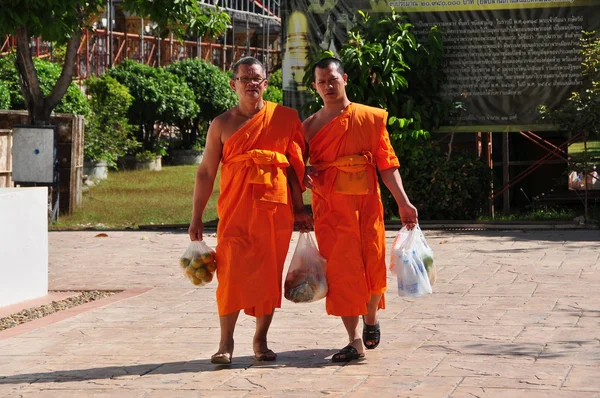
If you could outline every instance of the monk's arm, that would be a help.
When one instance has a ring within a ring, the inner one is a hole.
[[[197,169],[193,197],[193,204],[192,217],[189,229],[189,235],[191,240],[202,240],[203,228],[202,217],[207,203],[213,190],[214,183],[221,158],[222,150],[222,145],[219,124],[219,120],[215,119],[211,124],[207,133],[206,144],[203,159]]]
[[[416,209],[410,201],[404,189],[402,179],[397,168],[394,167],[379,171],[383,182],[390,191],[395,199],[399,208],[399,211],[403,222],[407,224],[411,227],[417,222],[418,214]]]
[[[302,194],[302,190],[298,179],[297,174],[292,165],[288,166],[288,184],[290,189],[292,200],[293,209],[295,213],[299,212],[304,211],[304,206]]]

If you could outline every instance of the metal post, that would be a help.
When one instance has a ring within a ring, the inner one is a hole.
[[[141,39],[140,44],[140,63],[144,63],[144,19],[145,18],[141,18],[141,32],[140,37]]]
[[[232,65],[235,61],[235,12],[233,0],[232,1],[232,8],[233,10],[231,14],[232,14],[232,19],[231,17],[232,23],[232,44],[231,55],[231,59]]]
[[[492,176],[490,183],[490,199],[489,204],[490,216],[493,221],[495,217],[494,210],[494,202],[495,198],[494,196],[493,173],[492,140],[492,132],[487,132],[487,158],[488,166],[490,169]]]
[[[505,186],[510,183],[510,173],[509,164],[510,160],[509,151],[509,133],[504,131],[503,136],[503,185]],[[510,212],[510,189],[507,189],[503,195],[503,210],[506,215]]]
[[[108,0],[107,22],[108,34],[108,48],[109,58],[108,60],[109,64],[109,68],[112,68],[113,64],[113,0]]]

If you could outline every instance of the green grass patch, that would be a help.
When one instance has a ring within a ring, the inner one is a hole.
[[[197,166],[174,166],[163,168],[160,172],[144,171],[146,170],[110,172],[108,179],[91,188],[83,194],[83,203],[72,216],[59,217],[59,222],[53,225],[50,229],[93,228],[99,229],[110,228],[136,228],[140,225],[149,224],[185,224],[190,222],[192,207],[192,199]],[[204,221],[210,221],[217,218],[216,206],[219,194],[219,174],[216,179],[214,189],[204,214]]]
[[[108,179],[104,180],[84,193],[82,204],[72,216],[61,216],[58,222],[49,227],[54,230],[69,229],[106,229],[137,228],[141,225],[156,224],[189,224],[191,217],[193,191],[197,166],[172,166],[162,168],[161,172],[143,171],[126,171],[110,172]],[[220,192],[219,188],[220,172],[216,178],[213,192],[206,207],[203,217],[205,222],[217,219],[217,203]],[[311,194],[308,190],[303,194],[304,203],[311,204]]]
[[[600,158],[600,141],[589,141],[587,144],[588,157],[589,156],[592,158]],[[568,148],[568,154],[572,156],[578,155],[582,155],[585,151],[584,150],[584,142],[577,142],[572,144]]]
[[[508,214],[496,213],[494,219],[496,221],[571,221],[576,217],[582,214],[574,209],[565,207],[565,208],[560,207],[540,206],[540,207]],[[488,216],[477,218],[483,221],[488,221],[492,219]]]

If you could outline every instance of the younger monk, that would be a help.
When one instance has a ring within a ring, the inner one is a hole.
[[[313,190],[312,204],[315,220],[315,231],[321,253],[327,260],[327,278],[329,290],[326,300],[327,314],[341,316],[349,338],[349,344],[332,357],[333,362],[344,362],[364,357],[363,341],[367,349],[376,349],[380,340],[380,328],[377,319],[377,310],[385,308],[384,294],[386,287],[385,241],[382,204],[376,168],[396,200],[403,221],[411,230],[417,222],[417,210],[410,202],[404,190],[399,172],[399,162],[393,151],[386,128],[387,111],[350,102],[345,91],[347,78],[340,61],[334,58],[326,58],[317,63],[313,70],[315,81],[313,85],[323,100],[324,107],[305,121],[303,125],[309,148],[309,157],[313,168],[304,182]],[[361,314],[364,322],[362,340],[359,336],[358,326]]]
[[[234,64],[230,86],[237,93],[239,104],[213,120],[208,130],[204,157],[197,171],[193,202],[193,213],[189,231],[191,241],[202,240],[203,228],[202,215],[212,191],[219,164],[222,163],[220,179],[220,196],[218,202],[219,223],[217,232],[218,244],[216,252],[218,286],[216,294],[221,330],[219,349],[210,359],[213,364],[230,364],[234,347],[234,330],[240,309],[257,318],[253,344],[256,360],[276,360],[276,354],[267,346],[267,334],[275,309],[281,306],[283,267],[295,221],[300,229],[312,229],[312,219],[304,209],[301,184],[304,174],[303,151],[305,147],[301,124],[296,111],[261,99],[267,84],[263,65],[256,58],[246,57]]]

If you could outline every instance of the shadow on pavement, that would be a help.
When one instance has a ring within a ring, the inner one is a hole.
[[[211,364],[209,359],[203,359],[188,361],[126,365],[121,366],[117,365],[84,369],[63,370],[57,371],[20,374],[10,376],[0,377],[0,385],[17,384],[26,384],[44,382],[73,382],[117,378],[121,376],[137,376],[211,372],[226,370],[247,369],[251,367],[288,368],[321,368],[331,366],[342,366],[346,364],[332,363],[328,358],[338,350],[328,349],[307,350],[279,352],[277,360],[272,362],[263,362],[257,361],[251,356],[244,356],[234,357],[232,365],[219,365]],[[360,365],[362,361],[351,361],[350,365]]]

